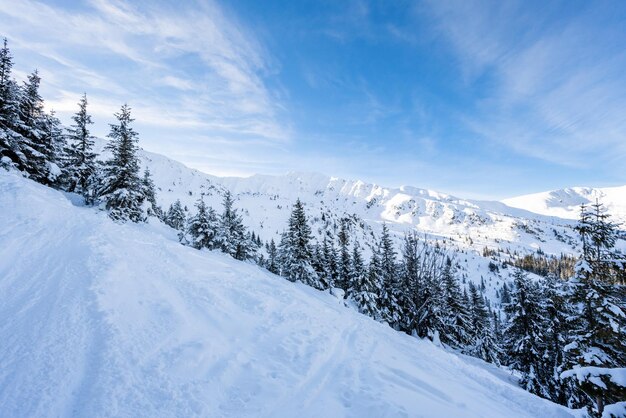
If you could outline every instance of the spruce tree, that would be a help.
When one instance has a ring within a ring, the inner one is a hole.
[[[200,197],[196,203],[197,213],[188,220],[185,237],[186,242],[193,247],[197,249],[205,248],[210,249],[214,248],[215,240],[219,225],[216,213],[211,207],[207,207],[202,197]]]
[[[460,349],[469,345],[471,341],[472,329],[471,319],[469,309],[462,294],[458,279],[456,276],[452,260],[448,256],[442,275],[442,285],[444,292],[444,328],[440,337],[442,342],[452,347]]]
[[[3,46],[0,50],[0,167],[14,167],[20,170],[25,170],[25,155],[20,151],[19,147],[20,135],[14,129],[18,123],[19,93],[19,88],[11,76],[13,64],[12,56],[8,47],[6,38],[4,38]]]
[[[505,312],[507,313],[508,323],[504,331],[504,347],[509,366],[521,372],[522,376],[520,385],[528,391],[546,398],[550,397],[549,383],[543,379],[544,358],[545,348],[547,344],[544,332],[547,319],[544,314],[539,288],[531,282],[527,275],[519,268],[514,273],[514,289],[512,294],[511,303],[505,306]]]
[[[354,303],[360,312],[377,320],[381,318],[378,303],[381,287],[377,255],[373,255],[374,259],[370,265],[370,270],[366,269],[358,242],[354,241],[351,260],[350,277],[349,297]]]
[[[239,260],[245,260],[251,258],[254,254],[254,245],[251,241],[251,238],[243,224],[243,220],[234,206],[234,201],[231,193],[227,190],[224,195],[223,204],[223,211],[220,217],[220,224],[218,234],[216,238],[216,245],[224,252]]]
[[[61,166],[63,165],[65,157],[66,141],[60,121],[55,115],[54,109],[48,114],[44,115],[42,130],[43,135],[42,139],[43,147],[46,151],[48,160],[50,161],[49,172],[49,178],[51,183],[54,182],[55,186],[59,184],[61,173]]]
[[[549,274],[543,287],[543,297],[546,321],[544,325],[546,338],[545,352],[544,356],[543,379],[548,382],[549,398],[555,402],[562,404],[567,404],[568,393],[571,393],[571,388],[569,384],[563,382],[560,378],[564,360],[564,349],[568,336],[569,328],[568,319],[572,317],[573,311],[567,300],[568,290],[565,283],[560,280],[553,274]]]
[[[337,278],[335,281],[335,286],[340,288],[347,292],[350,280],[350,273],[351,263],[349,247],[349,220],[345,218],[341,220],[340,226],[340,230],[337,237],[338,239],[339,256],[337,270]]]
[[[16,146],[18,154],[21,155],[21,167],[32,179],[43,184],[49,185],[55,180],[52,156],[53,150],[50,145],[46,143],[46,139],[44,131],[45,117],[43,106],[43,100],[39,92],[41,80],[36,69],[23,84],[19,94],[17,125],[13,128],[21,136],[17,139]]]
[[[571,291],[570,304],[576,307],[576,313],[572,319],[569,343],[564,348],[566,353],[565,362],[561,376],[567,382],[575,384],[578,390],[571,394],[568,403],[576,408],[586,404],[591,414],[602,415],[605,406],[623,399],[624,388],[617,385],[610,377],[614,369],[626,367],[626,311],[624,291],[621,286],[615,285],[620,281],[624,266],[620,255],[614,250],[617,234],[617,225],[611,222],[603,207],[599,202],[589,212],[583,205],[577,229],[582,240],[582,254],[577,264],[575,277],[570,281]]]
[[[147,216],[154,216],[160,219],[164,216],[161,207],[157,204],[156,197],[156,188],[151,176],[151,174],[147,166],[144,171],[144,175],[142,179],[142,184],[145,201],[150,205],[147,209]]]
[[[332,288],[336,286],[336,280],[338,276],[338,270],[337,253],[332,239],[330,239],[325,234],[322,243],[322,247],[320,251],[320,264],[321,270],[319,277],[324,288]]]
[[[93,198],[90,186],[96,171],[96,154],[93,150],[94,144],[94,139],[89,130],[89,125],[93,124],[91,116],[87,111],[87,107],[88,103],[86,94],[83,94],[78,104],[79,109],[72,119],[74,122],[68,130],[68,140],[67,159],[64,165],[64,184],[67,191],[83,194],[87,201]]]
[[[469,282],[469,291],[470,317],[472,325],[472,329],[471,344],[465,349],[469,354],[480,358],[488,362],[494,363],[500,365],[500,350],[493,335],[490,315],[485,305],[483,297],[473,282]]]
[[[383,320],[396,329],[400,329],[403,312],[398,300],[398,296],[400,292],[398,284],[398,274],[396,254],[387,225],[383,223],[383,228],[379,242],[380,266],[380,270],[382,277],[383,289],[381,301]]]
[[[171,227],[182,232],[185,228],[186,222],[186,217],[185,212],[179,199],[178,199],[172,204],[171,204],[167,212],[164,217],[164,222]]]
[[[410,334],[414,332],[417,333],[418,323],[418,307],[422,305],[423,301],[423,290],[424,286],[421,265],[423,251],[426,246],[420,246],[418,237],[416,232],[413,231],[405,236],[402,249],[402,267],[401,272],[405,297],[403,307],[403,330]]]
[[[383,286],[383,278],[381,266],[381,260],[378,246],[373,246],[371,256],[366,275],[366,279],[363,283],[360,291],[367,293],[359,298],[357,306],[361,312],[367,312],[369,316],[379,321],[384,321],[382,302],[382,296],[384,291]],[[355,290],[354,297],[357,298],[357,291]]]
[[[266,244],[267,259],[266,263],[266,267],[271,273],[275,274],[279,274],[278,257],[278,251],[273,237],[268,244]]]
[[[98,180],[97,193],[98,200],[109,212],[109,216],[114,220],[122,222],[128,220],[135,222],[144,221],[146,217],[142,207],[145,198],[142,183],[139,174],[139,168],[137,138],[138,134],[130,126],[133,120],[130,115],[130,108],[125,103],[121,108],[120,112],[115,114],[119,124],[110,124],[111,131],[108,135],[111,140],[106,147],[111,153],[111,158],[105,162],[101,175]]]
[[[5,37],[3,41],[3,46],[0,50],[0,121],[3,125],[13,119],[13,117],[17,112],[17,105],[14,100],[13,91],[14,87],[12,77],[13,59],[8,46],[8,42]]]
[[[293,282],[298,281],[318,289],[323,290],[322,284],[312,265],[311,232],[301,201],[298,199],[295,204],[288,222],[288,227],[281,237],[280,254],[280,265],[281,275]]]
[[[441,251],[437,246],[424,251],[421,266],[422,283],[420,299],[420,305],[417,306],[416,313],[417,317],[416,322],[416,330],[419,337],[427,337],[435,341],[440,340],[440,334],[445,331],[447,321],[445,307],[445,297],[441,274],[444,268],[442,264],[445,260]]]

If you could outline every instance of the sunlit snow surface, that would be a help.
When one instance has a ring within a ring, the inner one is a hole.
[[[93,209],[74,206],[66,195],[5,172],[0,175],[0,417],[108,416],[113,417],[344,417],[572,417],[573,412],[527,393],[515,385],[507,373],[392,330],[349,309],[332,296],[273,276],[250,264],[240,263],[220,254],[195,250],[177,244],[174,232],[160,225],[118,225]]]

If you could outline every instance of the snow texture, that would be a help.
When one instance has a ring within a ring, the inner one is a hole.
[[[427,342],[394,331],[344,306],[332,295],[290,282],[219,253],[196,250],[179,244],[174,231],[158,223],[117,225],[95,209],[75,206],[76,199],[12,174],[0,172],[0,292],[0,415],[10,417],[84,416],[95,417],[295,417],[524,417],[567,418],[579,414],[523,391],[505,372],[478,360],[450,353]]]

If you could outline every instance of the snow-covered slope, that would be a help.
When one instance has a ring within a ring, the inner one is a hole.
[[[80,416],[151,417],[195,416],[212,417],[313,417],[326,416],[383,417],[571,417],[571,411],[534,396],[517,387],[504,372],[478,361],[449,353],[430,344],[396,332],[345,307],[328,294],[287,282],[252,265],[235,261],[222,254],[198,251],[179,245],[172,231],[160,225],[115,224],[94,209],[74,206],[68,196],[12,174],[0,172],[0,406],[0,415],[10,417]]]
[[[503,200],[506,205],[550,216],[555,216],[568,219],[576,219],[579,217],[581,204],[590,204],[595,203],[596,199],[605,205],[616,222],[626,223],[626,186],[616,187],[600,188],[578,187],[564,189],[526,195]]]
[[[243,209],[244,222],[264,239],[277,238],[285,227],[292,205],[298,197],[302,200],[313,223],[313,231],[319,235],[338,226],[337,220],[342,217],[349,217],[361,242],[369,243],[373,233],[378,234],[385,221],[400,245],[404,232],[413,229],[455,250],[482,251],[484,247],[521,252],[533,252],[540,248],[550,254],[572,253],[576,251],[576,234],[572,231],[573,221],[542,215],[511,207],[499,202],[473,201],[414,187],[388,188],[360,181],[346,180],[313,173],[291,173],[281,176],[256,175],[248,178],[222,178],[208,175],[188,168],[163,156],[142,151],[142,163],[150,168],[158,189],[158,200],[166,208],[177,198],[191,210],[198,197],[203,193],[208,204],[220,210],[223,190],[230,189],[237,199],[237,206]]]

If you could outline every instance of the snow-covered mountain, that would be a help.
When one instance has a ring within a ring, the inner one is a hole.
[[[576,187],[520,196],[503,200],[504,203],[509,206],[523,209],[544,215],[561,217],[567,219],[577,219],[580,213],[580,206],[584,204],[588,205],[596,202],[596,199],[605,205],[616,222],[626,223],[626,186],[619,187],[596,188],[582,187]]]
[[[392,416],[419,417],[573,417],[573,412],[520,389],[506,372],[474,359],[451,353],[424,341],[402,334],[353,311],[329,294],[275,277],[251,264],[236,261],[222,254],[195,250],[178,244],[174,231],[159,223],[118,225],[93,208],[82,207],[70,196],[10,173],[0,171],[0,311],[0,411],[2,416],[247,417]],[[471,208],[497,226],[487,210],[473,207],[474,203],[414,190],[394,191],[330,179],[295,175],[282,178],[225,179],[222,183],[236,189],[244,207],[258,194],[264,196],[257,205],[280,205],[297,194],[282,196],[284,182],[291,181],[307,189],[325,186],[317,198],[326,202],[345,196],[340,204],[359,206],[377,196],[376,209],[363,207],[359,214],[396,220],[400,217],[386,211],[394,205],[422,197],[409,205],[424,211],[435,211],[433,201],[440,202],[442,212]],[[189,188],[196,194],[202,184],[208,194],[211,178],[150,155],[160,182],[180,169],[178,177],[169,177],[173,195]],[[451,223],[461,228],[473,228],[477,225],[467,218]],[[167,163],[168,171],[157,167]]]
[[[540,248],[545,252],[556,254],[576,251],[576,242],[572,220],[543,215],[508,206],[500,202],[467,200],[428,190],[412,187],[388,188],[373,184],[310,173],[291,173],[281,176],[256,175],[248,178],[218,177],[205,174],[162,156],[143,151],[142,162],[150,168],[158,188],[158,200],[166,208],[177,198],[191,210],[202,192],[209,204],[219,209],[224,189],[229,189],[237,197],[237,205],[243,209],[245,223],[265,239],[276,238],[284,228],[292,205],[298,197],[302,200],[319,233],[342,217],[350,217],[363,239],[368,240],[372,232],[377,234],[385,221],[399,241],[405,232],[413,229],[457,249],[482,251],[483,247],[514,251],[535,251]]]

